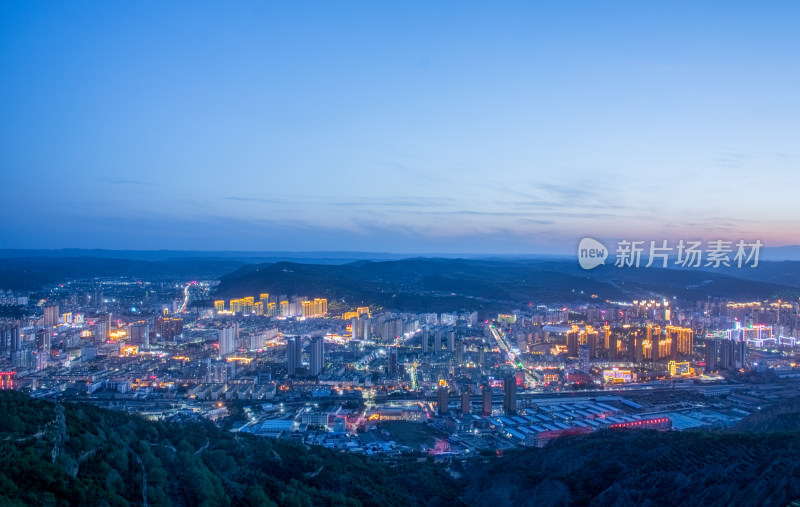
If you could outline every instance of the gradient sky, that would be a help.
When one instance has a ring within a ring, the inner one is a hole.
[[[799,244],[800,206],[800,3],[796,2],[212,2],[6,2],[0,3],[0,210],[0,248],[242,249],[247,250],[355,250],[404,252],[527,253],[572,251],[581,237],[644,239],[762,239],[768,246]]]

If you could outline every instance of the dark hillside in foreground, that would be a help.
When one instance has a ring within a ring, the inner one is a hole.
[[[223,432],[210,423],[162,423],[82,404],[53,404],[13,392],[0,392],[0,413],[12,415],[0,419],[0,505],[141,505],[145,494],[149,505],[261,505],[304,506],[413,505],[550,506],[573,505],[623,506],[632,505],[786,505],[800,498],[800,433],[742,433],[601,431],[587,436],[562,438],[541,449],[508,450],[503,458],[479,458],[455,465],[463,478],[455,481],[444,467],[414,457],[370,458],[248,435]]]
[[[585,505],[601,506],[656,505],[684,506],[785,505],[800,498],[800,433],[732,434],[701,432],[658,432],[628,430],[599,432],[586,436],[561,438],[544,448],[507,452],[505,458],[472,469],[462,499],[471,505],[490,505],[494,507]]]
[[[43,505],[141,505],[145,494],[149,505],[196,505],[209,506],[242,505],[262,506],[361,505],[456,505],[459,488],[454,480],[440,467],[425,463],[417,463],[415,458],[398,459],[392,468],[377,460],[282,441],[221,431],[210,423],[167,424],[83,404],[55,404],[30,398],[15,392],[0,393],[0,476],[0,504]]]

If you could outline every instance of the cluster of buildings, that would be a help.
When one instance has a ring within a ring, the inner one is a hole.
[[[752,303],[705,301],[689,304],[663,300],[610,301],[569,305],[522,305],[495,316],[462,309],[449,312],[401,312],[356,305],[329,313],[327,299],[263,293],[226,301],[213,299],[215,282],[98,280],[62,284],[37,295],[0,292],[0,303],[25,308],[25,312],[0,319],[0,389],[26,389],[39,395],[83,399],[161,417],[188,413],[225,418],[227,403],[285,404],[286,413],[270,411],[262,431],[287,426],[270,420],[297,414],[290,409],[321,400],[354,412],[327,417],[325,425],[299,421],[312,427],[343,428],[345,433],[387,421],[434,422],[444,433],[472,438],[491,436],[516,445],[539,445],[559,435],[609,428],[665,428],[669,425],[656,414],[641,414],[623,406],[594,401],[557,410],[532,400],[575,390],[604,392],[617,389],[647,389],[692,379],[706,386],[726,385],[728,377],[747,371],[772,372],[780,376],[796,375],[800,308],[795,302],[767,301]],[[307,419],[317,412],[303,409]]]
[[[254,296],[250,296],[238,299],[232,299],[226,304],[225,300],[214,300],[214,310],[219,314],[226,314],[236,316],[243,316],[252,315],[274,317],[290,317],[301,316],[305,318],[323,317],[328,314],[327,299],[323,298],[310,299],[305,296],[288,296],[284,295],[272,296],[268,293],[261,293],[257,301]]]

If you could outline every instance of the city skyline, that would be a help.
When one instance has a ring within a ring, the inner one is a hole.
[[[0,121],[0,159],[6,193],[1,248],[65,248],[504,253],[573,253],[579,238],[761,240],[768,246],[797,245],[794,195],[799,155],[793,143],[800,105],[794,92],[800,73],[792,51],[800,37],[791,24],[799,7],[782,1],[765,10],[756,6],[684,2],[663,6],[582,4],[581,9],[520,3],[487,6],[471,3],[336,6],[319,3],[291,5],[240,3],[236,7],[207,4],[66,5],[4,4],[0,21],[0,94],[5,114]]]

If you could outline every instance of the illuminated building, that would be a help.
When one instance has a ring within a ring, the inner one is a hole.
[[[259,301],[253,305],[253,313],[256,315],[260,315],[258,316],[264,315],[264,306],[263,302]]]
[[[589,346],[590,357],[596,357],[596,353],[598,341],[598,331],[591,326],[587,326],[583,329],[576,325],[573,325],[571,330],[567,332],[567,353],[569,357],[578,357],[578,351],[580,346],[585,345]]]
[[[225,311],[225,301],[223,300],[216,300],[214,303],[214,307],[217,312],[221,312]]]
[[[586,326],[586,329],[584,331],[584,339],[583,343],[589,346],[589,357],[593,358],[597,357],[598,338],[599,334],[598,331],[591,326]]]
[[[649,429],[663,431],[669,431],[672,427],[672,423],[670,419],[666,417],[659,417],[661,418],[646,419],[631,421],[620,422],[609,425],[608,428],[613,429]]]
[[[3,371],[5,372],[0,372],[0,390],[14,390],[14,383],[16,372]]]
[[[369,307],[358,307],[356,311],[357,311],[359,317],[362,315],[366,315],[369,319],[370,315]]]
[[[667,335],[671,342],[671,356],[673,359],[679,356],[690,356],[693,352],[693,331],[691,328],[687,328],[676,326],[667,326],[666,331]]]
[[[668,364],[668,368],[670,376],[691,375],[692,373],[692,369],[689,362],[678,362],[671,360]]]
[[[310,372],[312,376],[317,376],[321,374],[324,369],[324,337],[320,336],[311,339],[310,350]]]
[[[269,301],[269,293],[261,293],[259,297],[259,301],[265,304],[267,304]]]
[[[777,342],[773,335],[773,330],[772,326],[760,325],[756,325],[745,328],[739,328],[726,331],[726,338],[738,342],[744,342],[751,347],[762,348],[770,345],[775,346]]]
[[[239,300],[240,307],[242,315],[249,315],[253,313],[255,302],[253,297],[247,297]]]
[[[279,302],[279,306],[280,304],[280,315],[283,316],[289,316],[289,302],[284,300]]]
[[[319,316],[323,316],[328,313],[327,304],[327,299],[323,298],[314,298],[314,309],[315,315]]]
[[[499,314],[497,318],[498,323],[505,323],[512,324],[516,322],[516,315],[510,314]]]
[[[567,353],[569,357],[577,357],[578,352],[578,348],[580,344],[579,340],[580,330],[577,325],[573,325],[571,330],[567,332]]]
[[[121,348],[120,353],[121,356],[126,357],[138,354],[138,346],[133,345],[129,345]]]
[[[276,303],[273,302],[269,302],[267,306],[267,316],[273,317],[278,315],[277,307]]]
[[[515,375],[510,373],[505,375],[503,383],[504,401],[503,407],[506,415],[511,415],[516,414],[516,391],[517,387]]]
[[[491,416],[492,412],[492,389],[488,384],[484,384],[481,389],[482,397],[482,416]]]
[[[633,375],[631,370],[621,369],[615,367],[615,368],[603,370],[603,378],[605,383],[617,384],[618,383],[627,383],[633,381]]]

